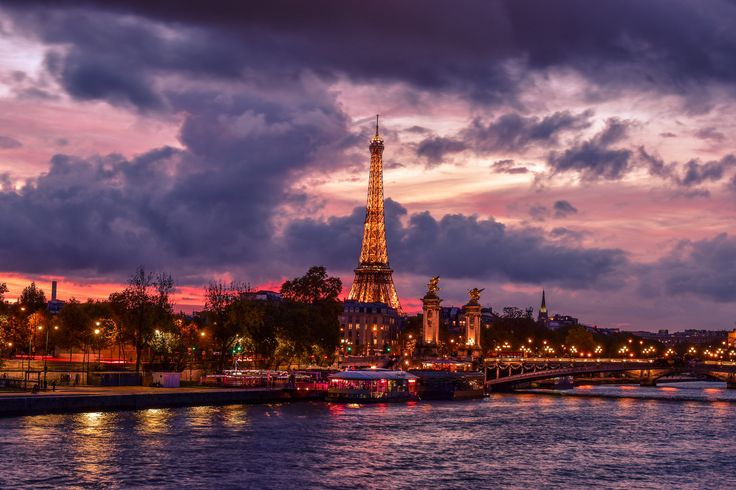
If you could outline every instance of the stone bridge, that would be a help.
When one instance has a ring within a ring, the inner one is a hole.
[[[736,362],[724,361],[702,361],[676,362],[664,359],[576,358],[502,358],[485,358],[484,363],[486,389],[498,391],[508,390],[520,384],[561,377],[605,373],[630,373],[639,378],[641,385],[655,386],[658,379],[674,374],[683,374],[723,381],[727,382],[728,388],[736,388]]]

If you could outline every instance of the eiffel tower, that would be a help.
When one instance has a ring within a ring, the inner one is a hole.
[[[363,302],[377,302],[384,303],[401,313],[401,308],[392,277],[392,270],[389,265],[386,240],[384,212],[382,153],[384,149],[383,139],[379,135],[377,114],[376,119],[376,133],[372,139],[369,147],[371,155],[369,184],[364,227],[364,233],[359,264],[355,271],[355,275],[348,299]]]

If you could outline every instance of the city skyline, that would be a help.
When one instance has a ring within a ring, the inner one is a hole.
[[[732,125],[735,34],[728,28],[736,7],[727,1],[698,5],[686,2],[480,2],[448,12],[439,2],[372,2],[370,8],[331,3],[248,5],[227,1],[212,9],[169,2],[107,2],[102,6],[81,2],[17,2],[0,7],[0,205],[0,281],[9,283],[12,299],[30,282],[61,281],[60,298],[104,297],[118,288],[139,265],[173,272],[178,281],[180,307],[200,306],[203,285],[212,279],[247,281],[255,287],[274,288],[315,264],[342,278],[347,295],[362,237],[369,159],[365,150],[377,112],[383,117],[386,232],[394,280],[404,311],[418,312],[428,277],[441,275],[445,304],[463,304],[468,288],[484,288],[483,305],[537,307],[544,288],[551,313],[573,314],[585,323],[639,330],[703,328],[733,329],[736,294],[736,239],[732,233],[736,209],[736,165]]]

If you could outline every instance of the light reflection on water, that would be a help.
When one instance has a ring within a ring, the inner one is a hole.
[[[311,403],[145,410],[136,412],[96,413],[0,419],[0,450],[3,457],[0,487],[131,487],[380,488],[432,488],[547,487],[570,488],[736,487],[736,473],[731,462],[736,451],[736,403],[708,399],[730,399],[732,393],[709,384],[684,383],[657,388],[592,387],[576,390],[580,397],[527,394],[495,394],[484,400],[364,406]],[[621,398],[588,397],[592,395],[625,396]]]

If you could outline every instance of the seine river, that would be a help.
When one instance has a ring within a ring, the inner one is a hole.
[[[736,390],[726,391],[723,384],[681,383],[655,388],[623,387],[582,387],[564,395],[528,394],[495,394],[484,400],[364,406],[350,406],[315,403],[146,410],[135,412],[74,414],[0,419],[0,488],[68,487],[306,488],[506,488],[736,488]]]

